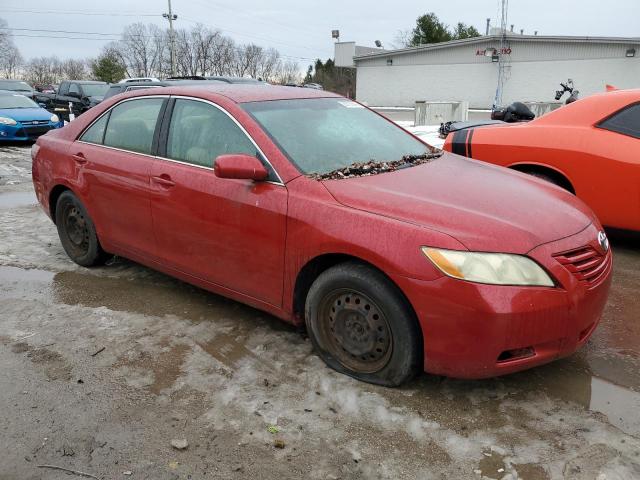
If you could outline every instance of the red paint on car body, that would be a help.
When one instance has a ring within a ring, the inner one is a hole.
[[[296,286],[304,267],[320,258],[356,258],[381,270],[399,287],[416,314],[424,338],[424,370],[454,377],[479,378],[514,372],[570,354],[586,341],[598,322],[609,292],[612,253],[603,253],[606,268],[595,282],[580,281],[553,255],[590,244],[597,249],[598,220],[580,200],[559,189],[510,171],[448,153],[429,163],[380,175],[322,182],[303,176],[252,117],[239,106],[244,102],[282,99],[336,97],[331,93],[309,89],[217,85],[204,87],[171,87],[117,96],[105,101],[64,128],[38,139],[39,150],[33,164],[34,186],[43,209],[51,216],[50,198],[63,188],[72,190],[88,209],[104,249],[202,287],[261,309],[289,322],[300,323],[303,312],[296,308]],[[212,168],[199,168],[153,156],[131,153],[76,141],[85,128],[102,113],[125,98],[150,96],[186,96],[206,100],[226,110],[247,132],[272,165],[281,181],[265,182],[217,177]],[[554,288],[486,285],[446,277],[420,252],[421,245],[446,249],[523,254],[537,261],[558,283]],[[532,347],[533,356],[499,363],[500,353]],[[73,157],[82,154],[82,163]]]

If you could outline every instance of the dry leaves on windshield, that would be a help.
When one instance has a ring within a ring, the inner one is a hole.
[[[361,176],[368,176],[397,170],[398,169],[423,164],[441,156],[443,152],[439,150],[435,150],[421,155],[406,155],[399,160],[387,162],[371,161],[354,163],[346,167],[338,169],[323,174],[313,173],[306,176],[316,180],[324,180],[343,179]]]

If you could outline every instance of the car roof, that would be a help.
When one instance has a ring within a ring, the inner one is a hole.
[[[23,80],[13,79],[0,79],[0,82],[11,82],[24,83],[29,84],[29,83]]]
[[[82,80],[64,80],[60,83],[66,82],[84,84],[107,84],[107,82],[100,81]]]
[[[237,103],[246,103],[250,102],[295,99],[318,98],[341,98],[341,96],[327,91],[321,90],[297,88],[282,86],[259,85],[253,84],[206,83],[202,81],[195,81],[186,85],[182,82],[177,82],[171,86],[163,88],[161,92],[156,89],[152,92],[141,90],[136,92],[134,96],[156,95],[163,93],[174,95],[192,95],[196,93],[205,98],[209,95],[213,96],[217,95],[221,95]]]
[[[3,95],[8,96],[8,95],[12,96],[19,95],[23,95],[19,93],[16,92],[18,91],[4,90],[0,89],[0,95]]]
[[[134,86],[166,86],[171,85],[174,83],[163,81],[130,81],[130,82],[110,84],[110,88],[128,88]]]
[[[247,84],[266,84],[266,82],[252,78],[241,77],[225,76],[207,76],[206,79],[211,80],[217,80],[228,83]]]

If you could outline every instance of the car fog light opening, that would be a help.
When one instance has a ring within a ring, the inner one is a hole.
[[[521,255],[497,253],[473,252],[422,247],[422,252],[441,272],[450,277],[477,283],[518,286],[535,286],[554,287],[555,283],[542,267],[528,257]]]
[[[502,363],[529,358],[535,356],[535,349],[532,347],[525,347],[527,348],[522,348],[503,351],[498,357],[497,360],[498,363]]]

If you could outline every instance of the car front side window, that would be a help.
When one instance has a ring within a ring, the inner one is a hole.
[[[640,138],[640,103],[635,103],[624,108],[601,122],[598,126],[603,129],[611,131],[636,138]]]
[[[69,87],[68,95],[72,96],[72,94],[78,96],[80,96],[80,90],[77,84],[71,84]]]
[[[160,111],[165,100],[161,98],[145,98],[121,102],[111,110],[104,137],[104,145],[145,154],[151,154],[154,133]]]
[[[169,128],[167,143],[167,158],[176,160],[200,166],[212,167],[214,161],[219,155],[228,154],[245,154],[256,156],[258,150],[247,136],[224,112],[210,104],[195,100],[181,99],[176,99]]]

